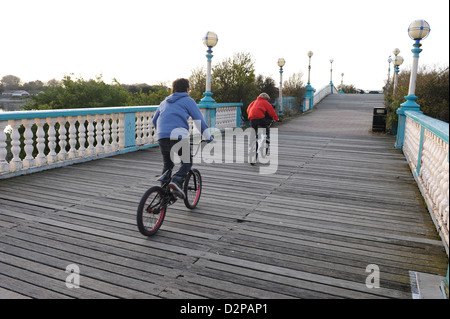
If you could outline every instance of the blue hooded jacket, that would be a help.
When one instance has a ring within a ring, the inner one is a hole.
[[[176,92],[166,98],[160,105],[152,121],[157,131],[157,139],[168,138],[176,139],[179,138],[187,138],[189,134],[189,127],[188,120],[190,116],[195,121],[199,121],[201,124],[201,132],[205,139],[212,139],[209,130],[205,132],[208,128],[208,127],[199,108],[194,100],[190,98],[188,93],[180,92]]]

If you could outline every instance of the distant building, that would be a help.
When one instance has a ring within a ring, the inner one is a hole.
[[[15,90],[17,91],[3,92],[2,91],[2,96],[18,97],[25,96],[30,96],[30,93],[26,91],[22,90]]]

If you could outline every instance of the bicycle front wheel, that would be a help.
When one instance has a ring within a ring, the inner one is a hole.
[[[164,192],[162,188],[158,186],[154,186],[149,189],[143,196],[139,204],[137,212],[137,222],[138,228],[141,233],[146,236],[152,236],[158,231],[162,224],[165,216],[167,205],[163,203],[164,197]]]
[[[197,205],[199,201],[202,189],[202,180],[200,172],[196,169],[192,169],[186,177],[184,185],[185,198],[184,201],[186,207],[190,209],[194,209]]]

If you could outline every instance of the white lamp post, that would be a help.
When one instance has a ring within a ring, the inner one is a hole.
[[[413,53],[413,63],[411,73],[409,89],[408,95],[410,98],[406,97],[407,102],[412,101],[414,102],[413,106],[421,107],[414,101],[418,99],[415,95],[416,80],[417,76],[419,55],[422,51],[420,41],[426,38],[430,31],[430,27],[428,23],[424,20],[416,20],[411,23],[408,29],[408,32],[411,39],[415,40],[412,51]],[[415,99],[411,98],[415,97]]]
[[[394,82],[393,95],[395,96],[398,83],[398,79],[399,67],[403,62],[404,61],[403,57],[396,55],[393,61],[394,67]],[[398,51],[397,55],[399,53]]]
[[[332,80],[332,64],[334,61],[334,59],[330,59],[330,65],[331,63],[330,72],[330,82],[331,90],[331,94],[333,94],[333,85],[334,87]]]
[[[426,38],[430,31],[430,25],[424,20],[415,20],[409,25],[408,31],[410,38],[414,40],[413,49],[411,50],[413,53],[413,63],[412,65],[408,95],[405,97],[406,101],[397,109],[398,119],[398,124],[397,137],[395,147],[398,148],[402,148],[404,142],[405,128],[405,124],[406,120],[405,111],[415,111],[421,113],[420,106],[415,102],[418,98],[415,94],[416,80],[417,76],[419,55],[422,51],[420,41]]]
[[[309,59],[308,74],[308,80],[306,88],[305,101],[304,108],[303,106],[303,111],[306,111],[311,110],[314,104],[313,97],[314,99],[314,90],[310,83],[311,60],[312,55],[313,57],[313,52],[311,51],[310,50],[307,54],[307,55]]]
[[[388,63],[388,77],[386,85],[386,89],[389,89],[390,85],[390,67],[392,60],[391,56],[390,55],[387,61]]]
[[[342,94],[344,94],[343,87],[343,81],[344,73],[341,73],[341,88],[339,93]]]
[[[201,100],[201,102],[206,103],[211,102],[215,102],[213,98],[212,97],[213,93],[211,91],[211,61],[213,56],[212,53],[212,48],[217,44],[218,40],[217,34],[213,32],[207,32],[205,36],[203,38],[203,42],[206,47],[208,47],[207,54],[206,53],[207,61],[207,71],[206,88],[206,92],[204,92],[205,97]]]
[[[280,68],[280,79],[279,96],[279,114],[282,115],[283,111],[282,94],[282,79],[283,67],[285,64],[285,59],[283,58],[279,58],[277,63]]]
[[[313,56],[313,52],[311,51],[310,50],[307,54],[309,58],[308,74],[308,84],[310,84],[310,78],[311,62],[311,57]]]

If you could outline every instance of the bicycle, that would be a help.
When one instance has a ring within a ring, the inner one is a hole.
[[[269,154],[270,154],[270,133],[269,131],[269,135],[264,134],[264,133],[260,134],[260,137],[256,136],[256,143],[254,143],[251,147],[250,153],[251,155],[255,154],[255,162],[250,163],[252,166],[255,165],[258,160],[258,156],[260,153],[263,158]],[[270,128],[274,122],[273,118],[269,120],[266,120],[267,129],[270,130]]]
[[[169,185],[172,176],[163,176],[158,179],[162,186],[154,186],[148,189],[141,198],[137,211],[137,225],[140,233],[146,236],[153,236],[161,227],[167,212],[167,208],[175,203],[179,198],[174,195]],[[185,195],[183,200],[186,207],[190,209],[195,209],[199,202],[202,190],[202,179],[199,169],[192,168],[187,175],[183,185],[184,195]],[[192,155],[195,156],[203,143],[207,143],[210,141],[201,141],[198,145],[196,152]],[[194,145],[191,141],[191,151]]]

